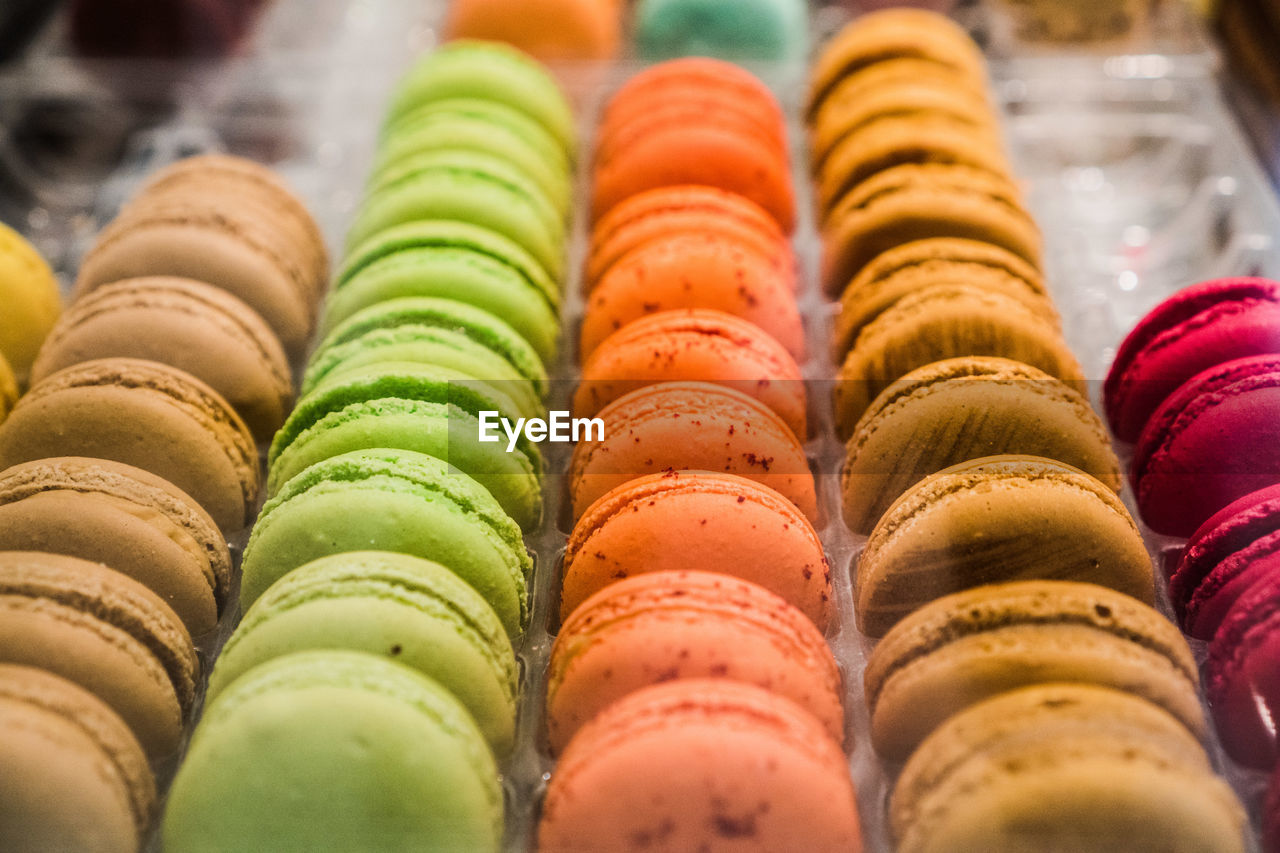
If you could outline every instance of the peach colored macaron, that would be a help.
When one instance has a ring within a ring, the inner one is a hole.
[[[569,540],[564,562],[560,614],[565,619],[586,599],[611,584],[639,575],[697,567],[701,571],[724,573],[764,587],[804,612],[820,630],[825,630],[830,616],[832,587],[829,566],[815,528],[793,504],[776,491],[744,477],[708,471],[690,470],[645,476],[624,483],[596,500],[580,518]]]

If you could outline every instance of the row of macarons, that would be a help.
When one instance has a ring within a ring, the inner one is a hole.
[[[539,65],[506,47],[461,41],[432,52],[410,70],[391,99],[366,198],[355,215],[343,262],[320,324],[326,333],[306,366],[298,405],[275,435],[267,454],[267,499],[245,546],[240,589],[241,618],[212,669],[206,706],[170,794],[161,833],[166,851],[330,847],[498,850],[506,832],[500,771],[515,745],[519,670],[516,653],[529,619],[529,588],[533,567],[521,535],[540,524],[543,465],[537,446],[524,440],[510,451],[479,441],[479,413],[493,410],[512,421],[544,415],[548,364],[555,360],[573,148],[572,116],[556,84]],[[328,765],[349,751],[361,753],[335,781]],[[282,795],[304,804],[281,816]]]
[[[1040,267],[1040,238],[1004,159],[980,53],[965,33],[941,16],[900,11],[861,18],[832,40],[815,67],[808,118],[830,294],[841,294],[831,350],[842,361],[835,396],[837,431],[848,441],[842,483],[845,520],[856,533],[870,535],[855,564],[855,615],[862,632],[875,639],[863,677],[873,747],[898,772],[889,804],[889,827],[899,850],[1006,849],[1031,822],[1042,846],[1078,845],[1083,837],[1169,849],[1194,838],[1204,849],[1243,850],[1245,813],[1208,761],[1196,665],[1186,641],[1155,609],[1154,572],[1140,532],[1117,494],[1123,481],[1104,426],[1088,403],[1079,366],[1065,342]],[[1097,814],[1100,801],[1126,802],[1122,821]],[[1193,821],[1168,820],[1170,813],[1186,814],[1193,803],[1201,809]]]

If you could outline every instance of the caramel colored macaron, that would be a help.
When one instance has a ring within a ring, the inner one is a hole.
[[[951,466],[917,483],[888,508],[875,527],[856,565],[855,598],[858,623],[864,634],[881,637],[900,619],[936,598],[983,584],[1035,579],[1083,581],[1109,587],[1154,605],[1153,564],[1134,521],[1114,490],[1086,473],[1061,462],[1033,456],[1000,455],[980,458]]]
[[[89,361],[57,372],[31,389],[0,428],[0,466],[6,467],[43,458],[73,455],[106,459],[138,467],[171,482],[202,506],[225,533],[242,529],[256,512],[260,483],[259,463],[255,443],[246,425],[220,395],[186,372],[155,362],[122,358]]]
[[[672,470],[693,469],[719,471],[748,477],[780,492],[813,521],[818,518],[814,479],[801,443],[780,416],[756,399],[732,388],[706,383],[684,381],[648,386],[623,396],[599,412],[605,433],[602,441],[583,441],[576,446],[571,465],[569,487],[575,517],[581,516],[593,502],[611,490],[636,477]]]
[[[101,563],[143,584],[174,610],[194,638],[208,634],[215,626],[231,587],[232,563],[226,542],[213,520],[189,496],[165,480],[134,467],[100,459],[62,457],[32,461],[0,472],[0,550],[35,551],[63,554]]]
[[[824,631],[830,618],[832,586],[829,567],[816,531],[795,505],[776,491],[746,477],[709,471],[685,470],[644,476],[625,482],[599,498],[581,515],[569,539],[564,562],[560,612],[564,620],[586,599],[617,581],[654,572],[683,570],[690,567],[730,575],[762,586],[795,606]]]
[[[1199,675],[1192,652],[1176,627],[1152,607],[1114,590],[1090,584],[1059,581],[1026,581],[985,586],[937,599],[899,622],[872,651],[864,676],[873,742],[878,753],[890,761],[902,761],[948,717],[982,700],[1020,687],[1053,682],[1075,682],[1117,688],[1155,703],[1173,715],[1198,738],[1207,732],[1198,693]]]
[[[822,721],[833,741],[844,741],[844,716],[840,698],[840,677],[836,662],[821,633],[800,610],[760,586],[730,576],[699,571],[646,573],[611,585],[581,604],[561,627],[552,650],[546,699],[548,735],[552,749],[559,753],[582,726],[615,701],[646,686],[681,678],[723,678],[755,684],[794,701]]]
[[[887,251],[868,263],[843,291],[832,334],[832,354],[837,361],[842,361],[863,328],[904,297],[935,284],[965,284],[1010,296],[1054,323],[1059,321],[1040,271],[1015,254],[992,244],[957,238],[934,238],[911,242]]]
[[[936,237],[958,237],[990,243],[1006,249],[1039,269],[1041,263],[1042,243],[1039,230],[1022,203],[1018,188],[1006,177],[966,165],[935,163],[899,165],[879,172],[844,195],[828,215],[824,224],[823,282],[828,293],[838,294],[871,260],[890,249],[912,241]]]
[[[1083,372],[1055,323],[1017,299],[967,284],[938,284],[921,289],[899,300],[862,329],[840,368],[834,395],[838,431],[844,439],[851,435],[856,423],[876,395],[913,370],[941,359],[975,356],[995,356],[1024,362],[1072,385],[1085,393]]]
[[[278,339],[262,319],[239,299],[216,287],[187,279],[156,277],[122,281],[99,288],[72,305],[52,331],[32,369],[33,384],[66,367],[100,358],[125,357],[161,362],[186,371],[216,390],[240,415],[259,442],[267,442],[283,423],[294,399],[288,361]]]
[[[7,551],[0,554],[0,662],[40,668],[73,682],[97,696],[127,723],[152,760],[168,756],[178,747],[186,718],[194,703],[199,665],[191,639],[172,610],[141,584],[102,565],[62,555]]]
[[[574,395],[573,409],[576,417],[593,417],[605,406],[632,390],[663,382],[689,380],[727,385],[756,398],[773,409],[802,441],[807,435],[806,413],[807,397],[801,371],[785,348],[756,325],[719,311],[692,310],[662,312],[634,321],[606,338],[583,365],[581,381]]]
[[[847,447],[842,480],[843,518],[856,533],[869,533],[887,509],[908,489],[925,477],[962,462],[995,454],[1020,454],[1053,459],[1083,470],[1117,493],[1123,484],[1120,469],[1102,421],[1083,395],[1074,388],[1030,366],[1006,358],[955,358],[925,366],[908,374],[879,395],[857,423]]]
[[[609,336],[629,323],[653,313],[679,309],[707,309],[721,311],[753,323],[775,338],[795,359],[803,359],[805,348],[803,325],[794,297],[795,268],[776,257],[768,257],[729,237],[712,233],[686,232],[650,242],[630,252],[608,270],[588,297],[580,334],[580,356],[585,359]]]

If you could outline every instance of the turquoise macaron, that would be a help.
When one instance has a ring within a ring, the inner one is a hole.
[[[324,650],[288,654],[254,668],[221,693],[207,707],[171,789],[160,831],[165,853],[227,853],[233,851],[380,853],[495,853],[501,849],[504,824],[503,797],[495,758],[468,710],[444,686],[404,665],[364,652]]]
[[[270,586],[291,571],[321,557],[353,551],[382,550],[413,555],[441,563],[469,584],[492,606],[510,637],[520,637],[528,615],[527,580],[533,568],[519,527],[482,485],[441,460],[409,450],[381,448],[353,451],[316,463],[289,480],[265,505],[250,536],[243,558],[240,606],[245,613]]]
[[[502,158],[476,151],[444,150],[414,155],[382,173],[369,190],[349,230],[347,248],[352,251],[367,240],[392,227],[420,220],[453,220],[483,227],[505,236],[529,252],[555,281],[564,278],[566,225],[552,202],[532,180]]]
[[[389,448],[409,450],[438,458],[483,485],[522,529],[531,529],[540,519],[542,458],[537,446],[522,435],[511,453],[505,436],[498,442],[479,441],[481,412],[497,411],[509,418],[515,414],[481,384],[460,382],[449,372],[426,366],[369,365],[330,379],[302,399],[277,435],[268,453],[267,497],[274,497],[288,481],[315,463],[354,450]]]
[[[433,101],[457,98],[476,98],[500,103],[522,112],[544,127],[557,141],[567,157],[573,158],[576,147],[575,121],[571,106],[547,69],[530,56],[509,45],[494,42],[461,39],[450,42],[419,60],[401,79],[392,93],[383,135],[393,134],[400,120],[422,106]]]
[[[728,60],[797,61],[806,57],[808,49],[808,4],[803,0],[737,0],[729,4],[722,0],[638,0],[634,14],[635,41],[638,55],[647,60],[663,60],[686,56],[709,56]]]
[[[555,282],[528,252],[512,241],[488,229],[464,223],[439,220],[422,221],[389,229],[353,249],[336,277],[321,324],[326,334],[357,312],[386,300],[413,296],[450,298],[482,308],[505,321],[530,343],[546,365],[554,361],[558,349],[560,292]]]
[[[207,700],[211,701],[256,666],[289,653],[314,649],[344,649],[378,654],[423,673],[447,689],[466,706],[498,757],[510,753],[514,736],[518,667],[511,643],[493,609],[474,589],[438,563],[402,554],[368,551],[333,555],[299,567],[276,582],[251,607],[222,650],[210,677]]]
[[[403,117],[381,142],[374,163],[371,182],[376,184],[383,174],[416,155],[430,151],[456,149],[480,151],[499,157],[509,162],[539,186],[563,216],[568,216],[572,190],[571,164],[555,139],[542,127],[526,115],[504,104],[472,98],[433,101]]]

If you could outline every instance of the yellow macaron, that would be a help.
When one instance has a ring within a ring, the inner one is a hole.
[[[10,227],[0,222],[0,305],[5,306],[0,322],[0,362],[7,361],[18,382],[24,383],[41,344],[61,313],[61,299],[57,281],[49,265],[31,244]],[[0,415],[4,409],[4,368],[0,363]]]

